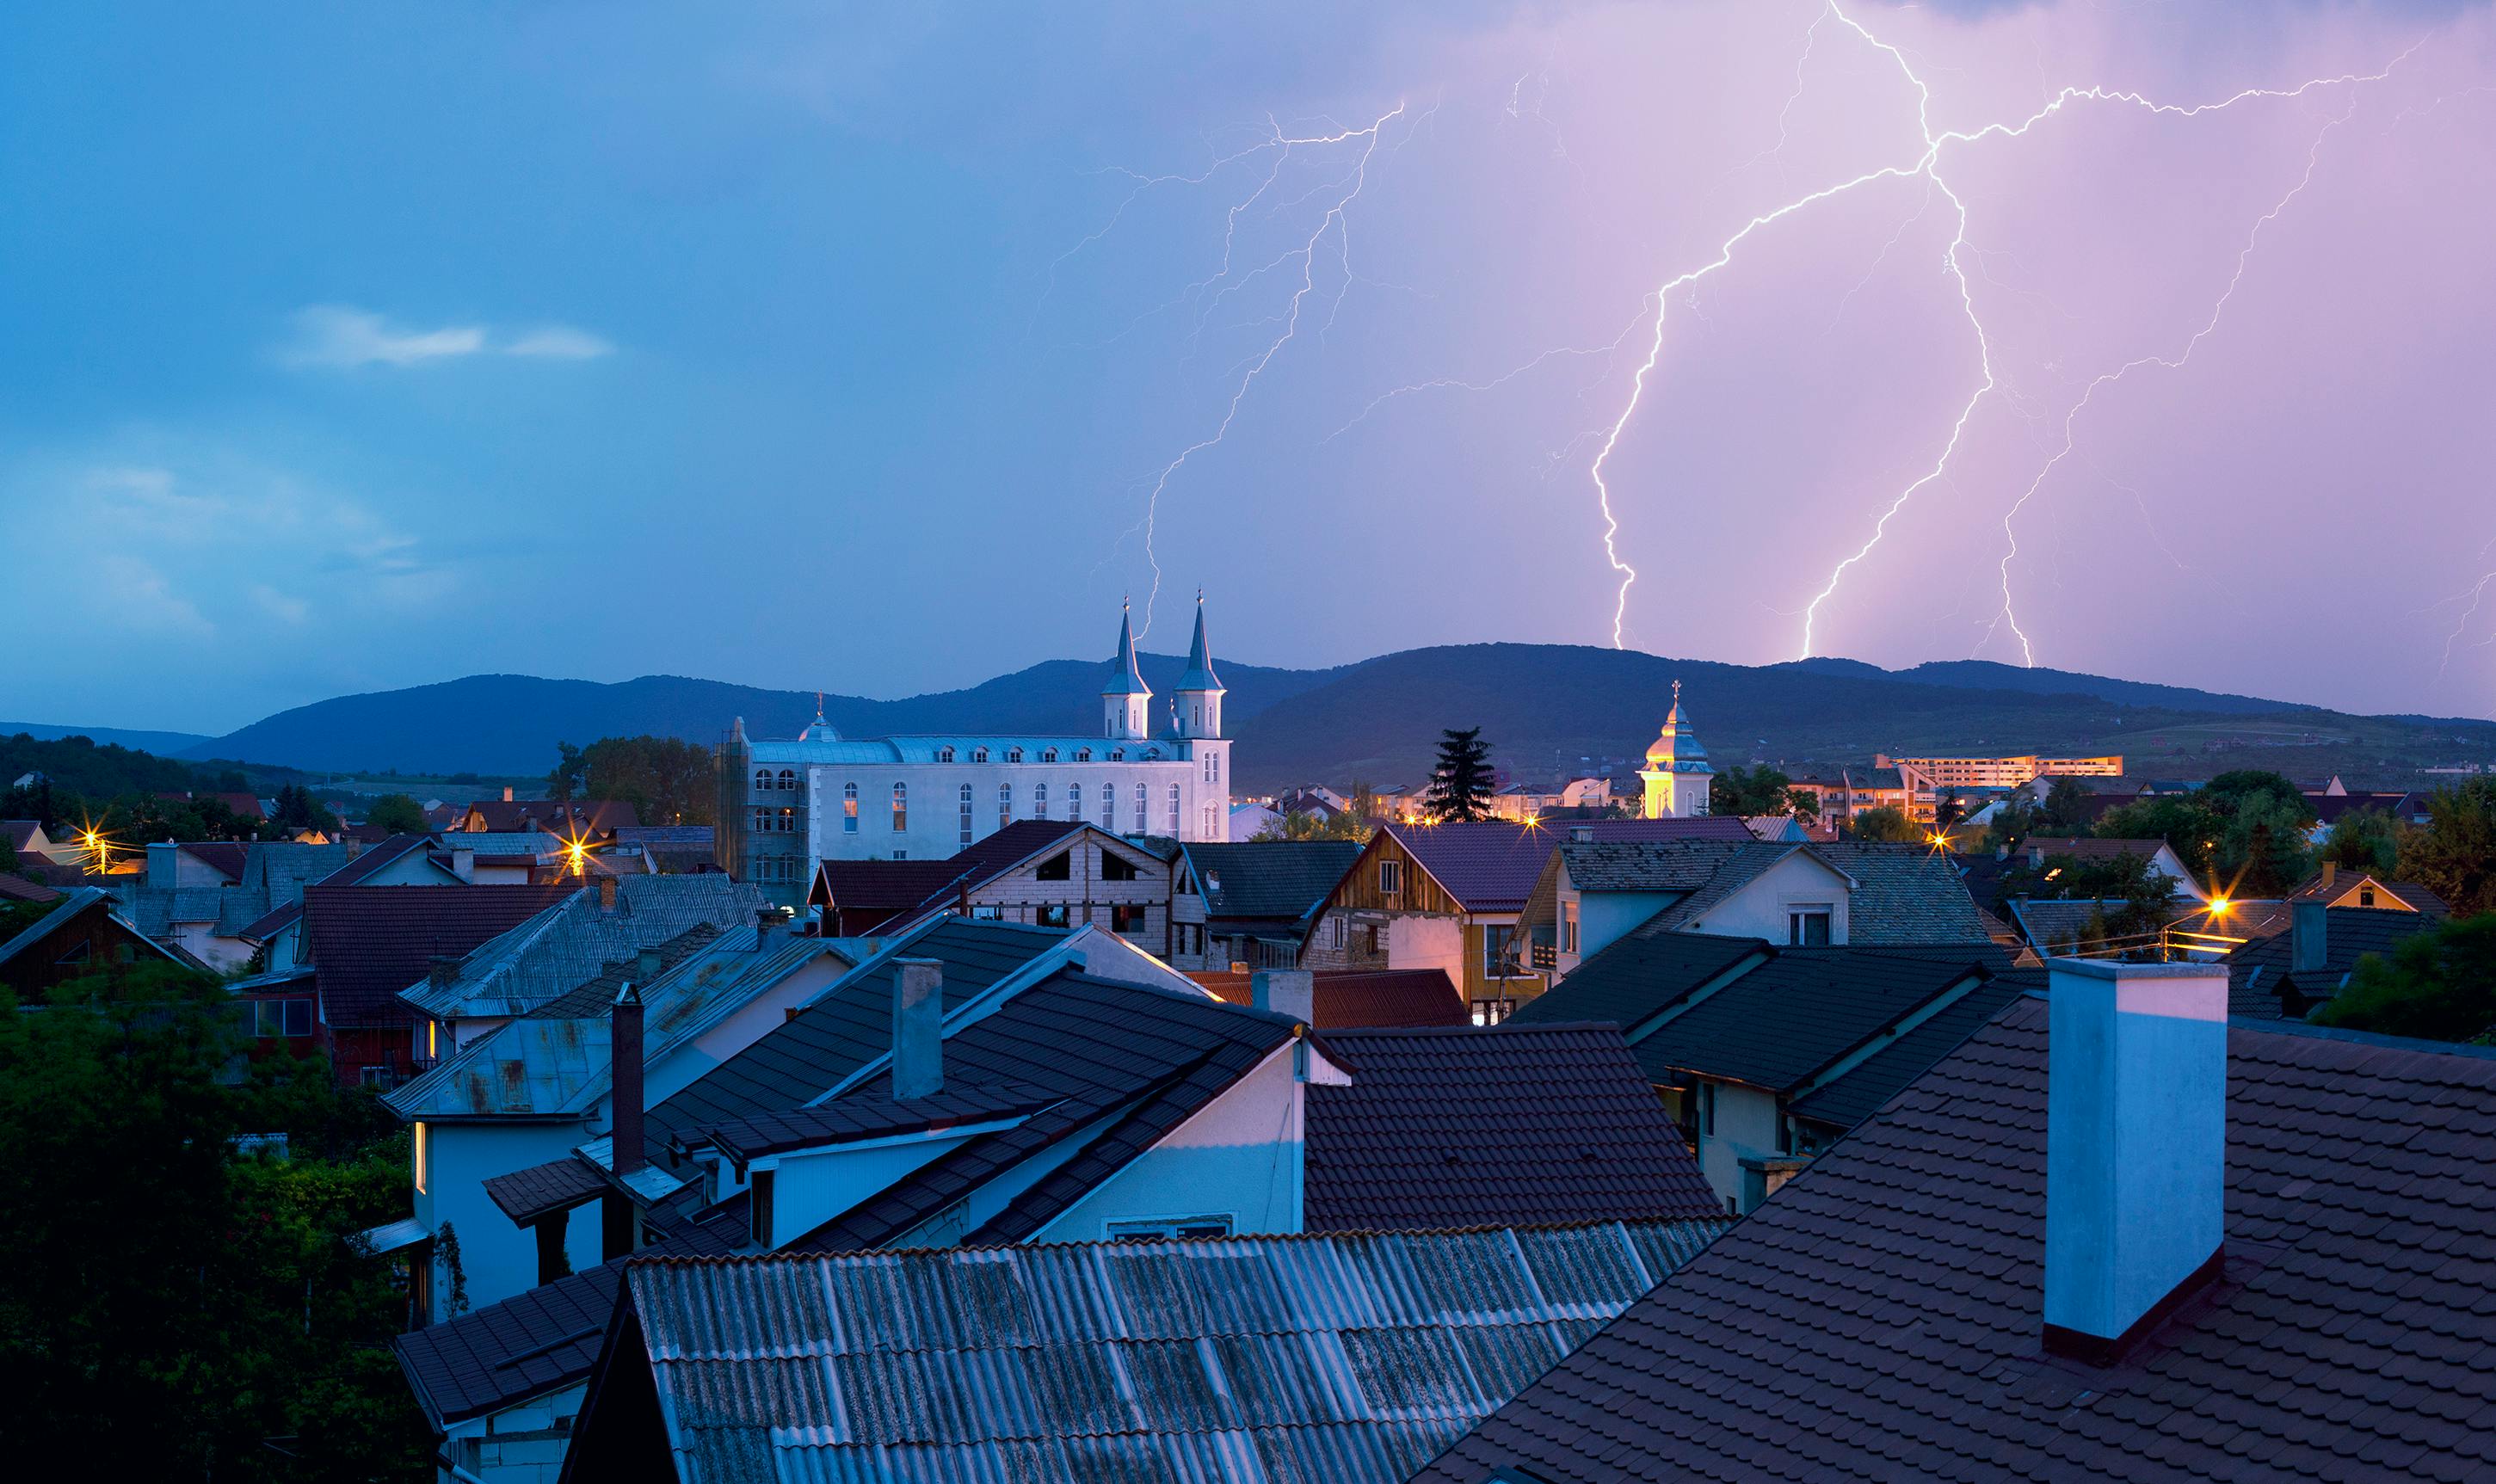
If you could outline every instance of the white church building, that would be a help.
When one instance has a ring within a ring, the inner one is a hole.
[[[748,740],[739,719],[722,759],[746,781],[728,864],[775,899],[795,906],[822,859],[942,860],[1018,819],[1080,819],[1114,834],[1169,837],[1192,843],[1229,839],[1230,742],[1221,734],[1224,687],[1209,663],[1201,597],[1191,651],[1167,722],[1156,734],[1152,718],[1153,693],[1141,677],[1126,615],[1102,692],[1102,727],[1098,735],[917,735],[858,740],[841,737],[821,715],[794,741]]]

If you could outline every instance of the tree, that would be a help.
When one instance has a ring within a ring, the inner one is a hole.
[[[1900,809],[1894,806],[1881,806],[1858,813],[1852,821],[1851,834],[1857,840],[1876,843],[1915,843],[1923,840],[1923,835]]]
[[[2453,788],[2439,789],[2431,796],[2426,826],[2410,832],[2401,842],[2398,859],[2399,877],[2428,886],[2447,902],[2456,917],[2496,911],[2496,779],[2476,778]]]
[[[2349,811],[2334,822],[2318,858],[2348,870],[2387,875],[2397,870],[2403,830],[2401,822],[2383,810],[2365,808]]]
[[[2075,835],[2088,831],[2092,822],[2091,794],[2073,778],[2057,778],[2045,794],[2036,818],[2036,828],[2042,831]]]
[[[2299,794],[2292,803],[2267,790],[2239,794],[2220,833],[2215,869],[2232,895],[2274,898],[2293,889],[2311,872],[2313,855],[2306,840],[2315,817],[2310,804]]]
[[[2208,799],[2197,794],[2144,798],[2113,809],[2100,818],[2095,833],[2101,839],[2161,839],[2174,850],[2180,861],[2197,879],[2211,880],[2218,839],[2227,822]]]
[[[290,784],[281,787],[271,802],[276,806],[267,822],[282,834],[307,829],[327,832],[337,828],[336,816],[313,794],[307,787]]]
[[[2036,808],[2023,794],[2014,792],[2004,797],[1997,805],[1987,824],[1984,845],[1989,850],[2005,850],[2017,849],[2035,829]]]
[[[2175,893],[2171,879],[2154,868],[2148,856],[2127,850],[2108,859],[2085,859],[2066,854],[2049,855],[2038,866],[2020,865],[2004,874],[2003,891],[2006,896],[2022,896],[2042,900],[2089,900],[2103,904],[2095,915],[2099,929],[2095,941],[2136,938],[2160,931],[2171,918]]]
[[[375,799],[368,810],[366,822],[373,827],[385,829],[393,834],[420,834],[427,832],[427,824],[421,805],[410,795],[403,793],[390,793]]]
[[[2308,1017],[2316,1024],[2448,1041],[2485,1040],[2496,1024],[2496,914],[2450,919],[2402,941],[2388,961],[2372,953],[2359,959],[2346,987]]]
[[[702,824],[716,822],[714,763],[709,748],[680,739],[641,735],[601,738],[584,748],[559,742],[559,762],[546,781],[549,797],[558,800],[605,800],[632,803],[644,822]]]
[[[1736,765],[1711,780],[1709,804],[1710,814],[1749,818],[1789,813],[1787,798],[1792,781],[1782,772],[1764,764],[1752,768]]]
[[[1424,806],[1432,818],[1444,822],[1475,821],[1488,818],[1493,786],[1488,745],[1481,740],[1481,727],[1459,730],[1446,729]]]
[[[1935,825],[1941,831],[1946,833],[1965,816],[1966,811],[1956,786],[1945,787],[1940,792],[1935,805]]]

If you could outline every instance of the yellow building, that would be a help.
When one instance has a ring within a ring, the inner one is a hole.
[[[1894,757],[1877,755],[1875,768],[1897,767],[1906,777],[1910,789],[1935,790],[1946,788],[2007,788],[2018,787],[2040,777],[2120,777],[2124,771],[2122,756],[2088,757],[2047,757],[2036,756]]]
[[[1647,767],[1638,772],[1643,785],[1642,815],[1646,818],[1689,818],[1707,815],[1712,768],[1695,735],[1687,732],[1688,723],[1679,704],[1680,681],[1672,683],[1673,700],[1659,736],[1646,752]]]

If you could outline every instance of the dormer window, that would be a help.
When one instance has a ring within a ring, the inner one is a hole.
[[[1112,748],[1108,754],[1108,760],[1115,761],[1124,761],[1125,754],[1123,748]]]
[[[1078,749],[1076,754],[1075,760],[1078,762],[1088,762],[1092,760],[1092,751],[1087,747]]]
[[[1043,751],[1041,760],[1045,763],[1056,763],[1059,759],[1058,750],[1052,747]]]
[[[1143,760],[1158,760],[1161,756],[1158,748],[1147,748],[1142,755]]]
[[[1024,761],[1024,750],[1018,746],[1009,750],[1007,757],[1008,762],[1019,764]]]
[[[983,746],[973,750],[973,762],[978,763],[987,763],[990,759],[989,750]]]
[[[956,750],[952,746],[948,745],[938,750],[937,760],[943,763],[953,763],[956,759]]]

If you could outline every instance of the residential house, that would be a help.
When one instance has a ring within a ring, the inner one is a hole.
[[[56,844],[49,839],[41,821],[34,819],[0,819],[0,839],[5,839],[13,854],[22,860],[28,857],[49,858],[56,850],[74,849],[74,843]]]
[[[434,854],[438,862],[463,881],[483,885],[522,885],[551,883],[569,877],[577,882],[586,872],[587,847],[575,850],[562,839],[543,831],[512,832],[454,831],[435,838]]]
[[[2416,912],[2438,917],[2449,915],[2449,906],[2430,888],[2416,882],[2388,881],[2373,873],[2342,870],[2335,862],[2324,862],[2314,877],[2286,899],[2291,905],[2311,900],[2332,908],[2370,909]]]
[[[636,807],[628,802],[608,800],[563,801],[543,799],[514,799],[513,789],[505,788],[502,798],[472,801],[459,816],[455,831],[485,834],[552,834],[565,841],[581,840],[600,847],[615,843],[620,830],[640,826]]]
[[[1834,774],[1792,779],[1791,788],[1817,796],[1818,812],[1812,822],[1822,828],[1839,832],[1856,818],[1874,808],[1897,808],[1912,822],[1930,826],[1936,819],[1940,793],[1934,786],[1908,778],[1897,766],[1841,769]]]
[[[499,885],[423,890],[373,885],[307,886],[303,892],[299,965],[315,968],[320,1048],[330,1056],[341,1084],[395,1085],[417,1070],[412,1042],[417,1016],[398,992],[424,979],[437,961],[456,961],[471,950],[579,889],[567,885]]]
[[[1396,1484],[1564,1353],[1575,1335],[1614,1315],[1716,1235],[1704,1220],[1453,1232],[1286,1236],[722,1260],[654,1259],[631,1263],[566,1465],[565,1479],[886,1478],[1326,1480],[1329,1484]],[[977,1314],[924,1296],[980,1293]],[[803,1355],[807,1384],[791,1387],[795,1355]]]
[[[260,849],[241,885],[247,897],[239,903],[237,914],[250,914],[235,935],[256,949],[263,972],[279,973],[295,967],[299,960],[302,893],[307,885],[455,886],[464,883],[431,854],[428,836],[395,835],[360,849],[326,874],[317,874],[328,856],[311,853],[333,848],[287,846]]]
[[[1471,1026],[1471,1008],[1442,969],[1392,971],[1313,971],[1313,1027],[1323,1032],[1367,1029]],[[1255,972],[1190,970],[1187,977],[1227,1003],[1243,1005],[1253,1003]]]
[[[182,790],[178,791],[159,791],[155,797],[168,802],[199,802],[213,801],[221,805],[240,821],[265,821],[268,816],[263,801],[248,791]]]
[[[0,984],[22,1005],[40,1005],[57,984],[114,967],[160,961],[191,968],[202,967],[177,947],[149,939],[124,912],[115,897],[101,887],[84,886],[61,894],[48,903],[49,910],[0,943]],[[37,910],[47,905],[42,898],[29,898]]]
[[[2485,1049],[2229,1019],[2225,979],[2209,965],[2056,963],[2047,999],[2017,999],[1789,1185],[1414,1477],[1420,1484],[1485,1484],[1494,1480],[1943,1478],[1979,1482],[2109,1477],[2151,1484],[2228,1478],[2453,1479],[2483,1473],[2496,1443],[2483,1366],[2496,1347],[2496,1233],[2486,1171],[2496,1158],[2496,1062]]]
[[[2407,938],[2441,926],[2440,915],[2405,907],[2359,908],[2332,906],[2311,896],[2291,905],[2289,929],[2248,942],[2229,952],[2224,961],[2230,976],[2230,1014],[2253,1018],[2301,1020],[2346,988],[2359,962],[2367,956],[2389,958]]]
[[[54,888],[19,875],[0,873],[0,902],[47,902],[56,900],[63,894]]]
[[[2031,837],[2020,843],[2018,853],[2031,870],[2046,871],[2048,862],[2060,857],[2089,866],[2104,865],[2130,855],[2145,860],[2149,872],[2166,879],[2176,896],[2197,903],[2208,902],[2213,894],[2197,881],[2189,869],[2166,840],[2083,837]]]
[[[1121,837],[1077,820],[1022,819],[1003,826],[944,861],[830,858],[819,863],[806,899],[837,936],[902,933],[934,914],[946,912],[1056,928],[1098,924],[1163,957],[1171,949],[1170,912],[1173,849],[1170,843]]]
[[[1658,931],[1629,936],[1590,960],[1550,993],[1518,1011],[1516,1026],[1564,1021],[1612,1021],[1695,1148],[1701,1172],[1727,1211],[1737,1215],[1755,1209],[1794,1170],[1957,1044],[1990,1014],[2036,980],[2010,972],[2006,956],[1988,943],[1826,947],[1781,946],[1756,938]]]
[[[715,829],[709,825],[623,825],[613,831],[613,850],[639,850],[651,871],[660,874],[692,874],[715,869]]]
[[[1169,962],[1185,971],[1251,970],[1295,965],[1312,920],[1361,849],[1359,843],[1342,840],[1228,844],[1181,843],[1173,872],[1171,907],[1173,941]]]
[[[646,1107],[677,1092],[781,1024],[855,965],[827,940],[725,928],[705,919],[652,946],[601,968],[567,992],[468,1041],[427,1071],[385,1096],[385,1103],[413,1128],[414,1220],[429,1234],[454,1228],[469,1302],[485,1305],[631,1251],[637,1242],[609,1252],[610,1223],[573,1217],[606,1192],[605,1162],[586,1150],[615,1128],[615,1098],[639,1094]],[[613,1049],[628,1040],[641,1052],[635,1076],[616,1076]],[[638,1023],[628,1038],[613,1034],[617,1003],[629,990]],[[501,1187],[508,1178],[534,1171],[518,1194]],[[556,1172],[572,1176],[552,1200],[545,1197]],[[419,1291],[439,1292],[450,1275],[438,1271]]]
[[[1269,830],[1279,830],[1285,817],[1269,805],[1259,801],[1235,801],[1230,809],[1227,838],[1233,843],[1244,843],[1256,839]]]

